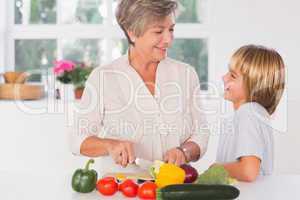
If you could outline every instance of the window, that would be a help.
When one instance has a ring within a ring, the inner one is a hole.
[[[51,67],[54,60],[61,59],[69,59],[84,62],[91,65],[102,65],[116,58],[125,53],[128,46],[125,37],[116,22],[114,15],[117,4],[117,0],[70,0],[66,1],[54,0],[14,0],[8,2],[8,20],[8,39],[6,61],[7,70],[28,70],[32,72],[31,81],[41,81],[41,75],[52,73]],[[199,75],[201,82],[208,82],[209,69],[208,50],[209,46],[208,11],[208,0],[180,0],[179,12],[176,19],[177,23],[175,30],[175,40],[172,47],[169,51],[169,56],[176,59],[190,64],[195,67]],[[202,89],[206,91],[207,85],[202,83]]]

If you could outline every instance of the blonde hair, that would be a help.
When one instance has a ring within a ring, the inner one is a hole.
[[[252,45],[246,45],[238,49],[233,55],[230,62],[230,68],[239,70],[243,76],[243,80],[246,86],[248,102],[256,102],[260,104],[267,110],[270,115],[274,112],[282,96],[285,83],[284,64],[283,60],[279,53],[272,49],[267,48],[262,46]]]
[[[126,31],[131,31],[138,37],[143,35],[147,28],[147,26],[156,21],[162,20],[167,16],[176,11],[178,5],[175,0],[120,0],[117,8],[116,15],[117,21],[120,26],[126,35],[127,39],[130,44],[134,44],[130,39]]]

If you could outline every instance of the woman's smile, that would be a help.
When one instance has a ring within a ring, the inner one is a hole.
[[[165,54],[167,52],[167,48],[165,47],[156,47],[154,48],[160,51],[160,53]]]

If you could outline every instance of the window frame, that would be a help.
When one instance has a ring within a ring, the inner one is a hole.
[[[5,50],[7,47],[7,23],[8,19],[7,14],[7,1],[0,1],[0,73],[4,73],[6,64],[7,63],[6,61],[7,55]]]
[[[14,70],[15,62],[15,40],[22,39],[56,39],[57,43],[57,59],[62,59],[62,41],[66,34],[68,35],[68,39],[107,39],[106,49],[108,49],[104,58],[108,58],[103,63],[112,61],[112,51],[108,50],[112,48],[113,40],[116,39],[122,39],[126,37],[118,26],[113,24],[112,1],[110,0],[103,0],[108,7],[107,17],[108,19],[106,23],[100,24],[62,24],[61,13],[62,1],[56,0],[57,16],[57,24],[30,24],[26,25],[20,24],[15,24],[15,1],[13,1],[6,3],[8,1],[0,1],[0,6],[7,9],[8,12],[1,12],[4,20],[0,21],[0,23],[4,23],[2,26],[7,26],[2,37],[5,41],[0,48],[0,71],[7,71]],[[205,23],[176,23],[174,35],[174,39],[206,39],[208,51],[208,82],[211,81],[215,74],[214,65],[212,61],[213,53],[214,39],[213,41],[210,19],[211,21],[211,5],[210,1],[207,1],[207,10],[208,8],[207,17]],[[1,32],[1,24],[0,26],[0,30]]]

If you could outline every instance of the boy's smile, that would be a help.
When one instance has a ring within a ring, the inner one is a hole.
[[[223,76],[224,88],[224,98],[232,102],[233,102],[235,110],[236,108],[237,110],[239,106],[247,101],[247,91],[244,83],[243,76],[239,70],[229,68],[229,72],[228,72]]]

